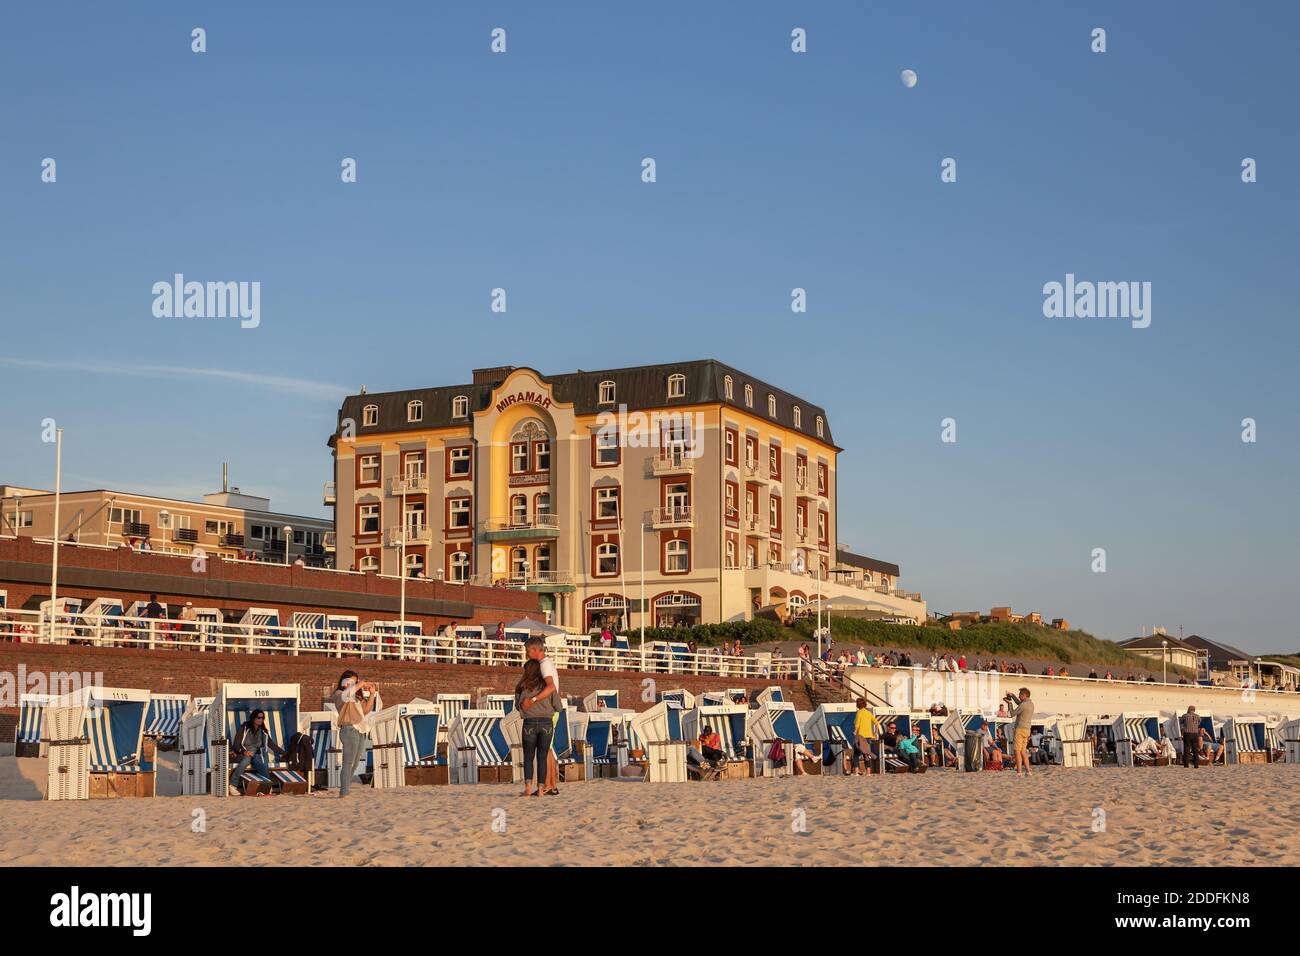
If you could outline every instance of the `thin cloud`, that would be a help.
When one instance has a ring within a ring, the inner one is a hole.
[[[119,365],[70,361],[46,361],[0,357],[0,364],[23,368],[135,377],[142,376],[173,379],[207,378],[264,388],[308,398],[338,400],[349,392],[345,386],[294,378],[223,369],[210,369],[160,365]]]

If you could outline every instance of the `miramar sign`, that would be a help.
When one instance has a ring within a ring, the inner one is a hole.
[[[552,402],[551,398],[543,393],[531,391],[516,392],[503,398],[496,404],[495,409],[498,413],[515,404],[529,404],[537,406],[543,409],[550,409]]]

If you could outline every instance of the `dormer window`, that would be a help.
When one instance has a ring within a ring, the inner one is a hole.
[[[792,410],[793,420],[793,424],[795,428],[801,428],[801,410],[799,406],[794,406]]]
[[[615,382],[606,380],[599,383],[599,390],[598,401],[600,405],[615,404],[616,396]]]
[[[724,379],[724,394],[725,400],[730,401],[734,400],[734,384],[731,376],[727,375]]]
[[[768,398],[768,412],[769,416],[775,418],[777,415],[777,403],[775,395],[769,393]]]
[[[686,389],[686,380],[684,374],[674,374],[669,376],[668,381],[668,399],[685,397]]]
[[[817,416],[816,421],[816,432],[818,437],[820,438],[824,437],[824,420],[822,416]]]
[[[468,397],[464,395],[456,395],[452,401],[452,418],[464,418],[468,417]]]
[[[377,405],[366,405],[363,409],[363,426],[374,426],[378,424],[379,414],[379,409]]]
[[[744,389],[745,401],[746,406],[752,408],[753,406],[753,387],[747,384]]]
[[[423,418],[423,401],[414,400],[407,403],[407,423],[414,423],[421,422]]]

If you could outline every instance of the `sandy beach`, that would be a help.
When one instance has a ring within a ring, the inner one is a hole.
[[[126,799],[47,803],[40,800],[45,762],[0,755],[0,865],[520,865],[1008,865],[1163,866],[1294,865],[1300,862],[1300,824],[1292,796],[1300,782],[1300,765],[1256,765],[1201,769],[1048,768],[1025,780],[1003,772],[752,780],[666,785],[607,780],[568,784],[557,797],[522,800],[513,786],[427,787],[381,792],[360,786],[346,802],[326,793],[307,797]],[[176,794],[175,764],[160,771],[160,791]],[[200,809],[204,832],[191,829]]]

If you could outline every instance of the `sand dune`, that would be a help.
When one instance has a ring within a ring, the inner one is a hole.
[[[44,762],[0,756],[0,865],[493,865],[544,864],[595,865],[880,865],[1294,865],[1300,861],[1300,824],[1291,795],[1300,783],[1300,765],[1144,769],[1049,769],[1025,780],[1006,773],[934,772],[921,776],[760,780],[664,785],[607,780],[566,785],[559,797],[522,800],[513,785],[423,788],[384,792],[358,787],[353,797],[183,798],[46,803],[39,800]],[[174,764],[160,775],[163,792],[176,793]],[[203,818],[202,833],[192,830],[197,810]]]

